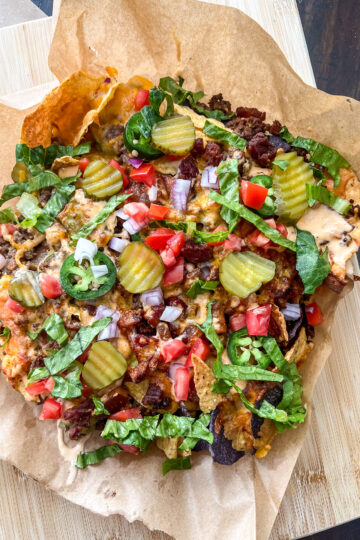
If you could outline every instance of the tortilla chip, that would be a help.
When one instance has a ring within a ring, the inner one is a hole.
[[[268,419],[264,419],[263,423],[258,434],[259,438],[254,439],[254,447],[256,450],[255,456],[259,458],[265,457],[271,448],[271,442],[278,432],[273,422]]]
[[[295,362],[298,367],[302,367],[301,366],[305,361],[307,357],[313,348],[314,344],[312,342],[308,342],[307,339],[306,332],[303,326],[300,331],[299,335],[295,343],[291,349],[286,353],[285,358],[288,363]]]
[[[279,336],[276,336],[278,341],[288,341],[288,334],[287,330],[286,323],[283,313],[280,311],[279,307],[274,304],[273,303],[271,312],[271,316],[277,327],[279,331]]]
[[[244,405],[239,395],[237,393],[220,405],[220,418],[224,428],[224,436],[232,442],[232,446],[235,450],[242,451],[251,450],[254,440],[251,428],[251,413]]]
[[[195,355],[192,355],[192,360],[194,368],[194,384],[200,401],[199,406],[202,412],[208,413],[215,409],[220,402],[224,400],[224,395],[212,392],[212,387],[216,380],[211,368],[203,361]]]
[[[159,449],[163,451],[168,459],[173,459],[178,457],[178,446],[179,438],[170,438],[172,437],[160,438],[160,437],[156,439],[156,444]]]
[[[97,76],[81,71],[74,73],[48,94],[36,110],[26,116],[22,126],[21,141],[31,147],[42,145],[47,148],[54,140],[60,144],[68,144],[77,145],[92,122],[97,121],[98,114],[113,95],[118,85],[107,76]]]
[[[147,391],[149,386],[149,380],[145,380],[139,383],[126,382],[125,385],[128,390],[129,394],[139,403],[141,403]]]

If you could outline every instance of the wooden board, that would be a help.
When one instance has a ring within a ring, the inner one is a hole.
[[[273,540],[292,538],[332,526],[360,515],[360,431],[357,427],[360,421],[360,405],[357,397],[360,380],[358,365],[360,342],[357,336],[360,323],[360,308],[359,283],[350,296],[339,306],[334,325],[334,351],[318,382],[314,397],[314,411],[307,437],[282,504],[272,535]],[[0,539],[22,539],[33,538],[44,540],[60,538],[82,540],[95,539],[108,540],[117,538],[155,540],[170,538],[161,532],[152,533],[141,523],[130,524],[121,516],[101,517],[68,502],[7,464],[0,463]],[[0,30],[0,96],[18,92],[27,97],[40,91],[45,93],[54,83],[54,79],[47,67],[47,54],[51,39],[52,19],[43,19]],[[225,0],[216,2],[238,7],[251,16],[273,36],[283,50],[292,66],[307,84],[315,84],[295,0]],[[10,104],[8,96],[2,100]]]

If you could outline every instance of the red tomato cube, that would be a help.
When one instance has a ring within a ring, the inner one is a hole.
[[[241,313],[239,314],[230,316],[229,320],[230,328],[233,332],[237,331],[246,326],[246,317],[245,313]]]
[[[189,370],[185,367],[183,368],[178,368],[176,372],[175,378],[174,393],[177,401],[186,401],[188,397],[189,389],[190,377]]]
[[[41,273],[39,276],[39,282],[42,293],[45,298],[52,299],[57,297],[62,294],[62,288],[59,280],[55,277],[49,274]]]
[[[320,309],[319,305],[315,302],[308,304],[305,307],[305,312],[308,322],[311,326],[316,326],[320,324],[324,321],[324,318]]]
[[[141,182],[145,184],[149,187],[155,185],[156,181],[156,175],[154,167],[152,163],[143,163],[139,168],[135,169],[135,168],[131,171],[130,176],[134,181],[139,183]]]
[[[139,89],[136,95],[135,102],[135,110],[140,111],[145,105],[149,105],[149,90],[141,89]]]
[[[175,234],[173,230],[165,228],[160,228],[150,234],[145,240],[145,244],[146,244],[150,247],[155,250],[162,250],[166,248],[169,239]]]
[[[268,330],[270,321],[271,311],[271,304],[266,304],[246,311],[246,325],[249,335],[253,336],[257,335],[262,336],[268,335]]]
[[[142,416],[140,413],[140,409],[136,408],[132,408],[134,409],[127,409],[119,411],[109,416],[109,419],[113,419],[119,421],[124,422],[129,419],[134,418],[142,418]]]
[[[182,258],[179,258],[175,266],[171,267],[165,271],[165,272],[163,276],[163,285],[166,286],[176,283],[180,282],[183,280],[184,276],[184,258],[180,257]]]
[[[174,360],[183,354],[186,350],[186,345],[179,339],[173,339],[164,343],[161,348],[161,354],[164,362],[170,362]]]
[[[265,200],[268,193],[268,189],[261,185],[250,182],[251,181],[242,180],[240,189],[242,201],[247,206],[259,210],[263,205]]]
[[[155,219],[164,219],[167,215],[169,211],[168,207],[152,203],[151,203],[149,211],[149,217]]]
[[[44,402],[42,411],[39,417],[40,420],[51,419],[60,419],[62,415],[62,411],[63,405],[59,402],[52,398],[47,398]]]

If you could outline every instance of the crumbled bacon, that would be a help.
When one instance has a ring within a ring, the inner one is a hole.
[[[276,155],[276,148],[269,140],[264,133],[258,133],[250,140],[249,144],[249,148],[251,156],[255,159],[260,166],[266,167],[270,166],[272,161]]]
[[[180,176],[186,179],[191,179],[196,177],[199,173],[199,171],[195,161],[193,157],[192,156],[188,156],[180,162],[179,168]]]
[[[218,166],[221,161],[222,161],[223,157],[223,153],[222,149],[220,145],[214,142],[208,142],[205,149],[206,160],[208,165],[214,166]]]

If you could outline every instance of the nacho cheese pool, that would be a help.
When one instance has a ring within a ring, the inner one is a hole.
[[[53,91],[24,121],[11,176],[1,195],[0,280],[2,371],[8,382],[28,400],[38,404],[39,421],[58,421],[62,441],[82,440],[93,431],[99,435],[97,449],[77,454],[76,466],[81,469],[123,452],[139,455],[155,443],[166,455],[161,472],[191,468],[191,452],[207,451],[215,462],[231,466],[247,452],[265,458],[275,435],[305,422],[307,404],[303,401],[301,369],[313,347],[314,328],[326,318],[316,301],[319,288],[328,287],[339,294],[347,282],[346,269],[359,244],[359,183],[344,157],[320,142],[293,135],[276,119],[267,120],[265,113],[240,103],[235,107],[218,94],[206,100],[203,92],[184,89],[184,81],[165,77],[156,84],[136,75],[127,84],[118,82],[114,68],[102,77],[76,72]],[[79,445],[72,443],[71,461]]]

